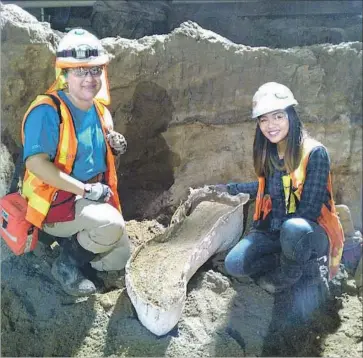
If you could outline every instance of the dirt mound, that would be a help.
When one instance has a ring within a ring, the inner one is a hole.
[[[2,356],[59,356],[90,357],[111,356],[166,356],[170,357],[233,356],[327,356],[362,357],[362,306],[356,294],[355,284],[344,275],[339,276],[334,285],[336,299],[327,300],[323,309],[305,321],[290,312],[289,307],[281,297],[269,295],[249,280],[231,279],[220,273],[210,259],[189,281],[186,305],[177,328],[166,336],[157,338],[140,324],[124,288],[109,288],[87,299],[75,299],[64,294],[50,276],[50,264],[54,258],[48,256],[38,257],[32,254],[16,258],[2,245],[1,261],[1,308]],[[130,236],[138,242],[149,239],[163,229],[156,221],[133,222],[128,223]]]

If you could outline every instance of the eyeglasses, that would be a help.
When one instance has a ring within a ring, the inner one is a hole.
[[[283,122],[283,120],[287,119],[287,113],[283,111],[279,112],[278,112],[271,114],[273,115],[264,115],[259,117],[258,122],[260,126],[265,126],[270,122],[274,123],[275,124],[279,124]]]
[[[87,76],[89,74],[93,77],[100,77],[102,73],[103,69],[103,67],[101,66],[96,66],[94,67],[81,67],[73,68],[68,71],[70,71],[77,77],[83,78]]]

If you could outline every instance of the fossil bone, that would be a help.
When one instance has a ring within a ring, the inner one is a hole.
[[[206,186],[198,189],[191,189],[187,200],[179,206],[172,218],[170,226],[161,234],[148,241],[136,249],[126,265],[126,285],[129,296],[143,325],[153,333],[159,336],[168,333],[178,323],[185,303],[187,283],[197,270],[213,255],[233,247],[241,237],[243,226],[243,207],[249,198],[249,194],[241,194],[234,196],[224,193],[216,193]]]

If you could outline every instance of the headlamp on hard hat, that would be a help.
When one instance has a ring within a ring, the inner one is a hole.
[[[58,57],[72,57],[78,59],[86,59],[92,57],[96,57],[102,54],[100,52],[98,49],[78,49],[72,48],[74,49],[67,50],[63,50],[56,53],[57,58]]]
[[[58,46],[56,54],[56,66],[62,68],[85,66],[91,66],[106,65],[110,59],[106,51],[103,47],[99,39],[88,31],[81,29],[73,29],[62,38]]]
[[[101,41],[97,37],[86,30],[78,28],[69,31],[60,41],[57,48],[55,65],[56,79],[47,92],[48,93],[55,91],[62,90],[67,87],[67,74],[71,71],[76,76],[81,78],[85,77],[89,74],[93,77],[99,77],[101,82],[101,88],[95,98],[107,106],[110,102],[109,84],[108,82],[106,65],[109,63],[110,59],[109,55],[102,45]]]

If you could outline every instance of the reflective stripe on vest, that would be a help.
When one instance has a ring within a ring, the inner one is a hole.
[[[122,212],[118,194],[117,189],[117,175],[115,167],[115,160],[110,146],[106,138],[109,130],[109,125],[113,123],[108,123],[107,117],[111,117],[111,116],[108,110],[101,102],[94,100],[95,106],[100,118],[101,118],[101,123],[106,145],[106,161],[107,169],[105,175],[105,180],[108,185],[111,189],[114,194],[111,197],[109,203],[115,207],[118,211]],[[106,120],[103,119],[106,118]]]
[[[330,210],[323,203],[321,213],[317,220],[318,224],[323,227],[327,234],[330,242],[329,249],[329,278],[332,279],[337,273],[343,252],[344,238],[343,230],[337,214],[333,197],[333,193],[331,179],[331,175],[329,172],[327,187],[330,197],[329,204]],[[296,211],[298,201],[300,200],[303,188],[309,156],[312,149],[324,145],[310,138],[304,140],[302,159],[297,169],[292,173],[283,177],[284,193],[285,196],[286,210],[287,215]],[[265,187],[265,177],[258,177],[259,183],[254,216],[254,220],[265,219],[272,209],[272,202],[270,196],[264,195]]]
[[[36,190],[35,190],[37,186],[35,182],[38,180],[35,175],[30,172],[29,171],[27,179],[24,181],[23,186],[23,192],[22,190],[23,195],[27,198],[31,198],[31,201],[28,200],[28,205],[33,206],[31,207],[37,208],[38,211],[44,215],[46,215],[49,209],[49,203],[46,199],[41,196],[37,194]]]
[[[41,228],[55,194],[58,189],[45,183],[26,169],[24,179],[22,193],[28,202],[26,220],[39,228]],[[67,174],[71,174],[77,151],[77,144],[78,144],[71,114],[67,106],[57,93],[50,93],[59,99],[62,118],[59,129],[59,141],[56,155],[54,161],[54,165]],[[117,179],[113,156],[106,139],[107,131],[103,118],[104,113],[108,110],[100,103],[94,101],[104,135],[106,144],[106,158],[107,170],[105,174],[106,183],[109,185],[114,194],[109,202],[121,212],[121,209],[117,192]],[[24,129],[26,119],[31,110],[42,104],[47,104],[53,107],[57,112],[57,107],[51,98],[45,95],[40,95],[32,103],[24,116],[22,127],[22,139],[23,145],[25,140]]]
[[[302,158],[297,169],[293,172],[282,177],[283,186],[284,190],[285,202],[286,214],[291,214],[295,212],[299,201],[300,201],[303,185],[305,179],[306,171],[307,164],[309,159],[310,153],[314,148],[319,146],[323,146],[322,144],[311,138],[307,138],[304,142],[302,156]]]

